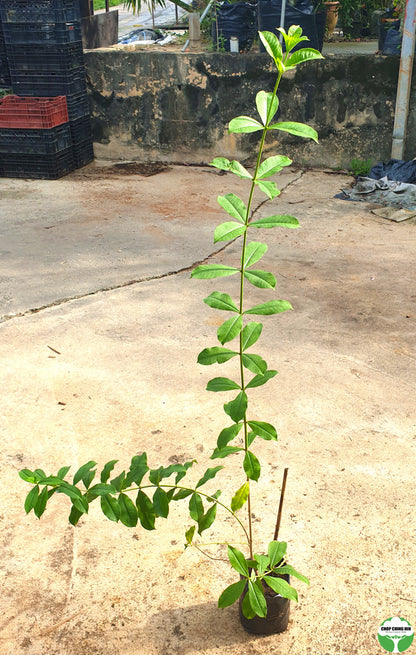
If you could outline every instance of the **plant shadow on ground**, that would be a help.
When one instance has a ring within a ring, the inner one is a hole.
[[[220,648],[230,648],[263,638],[246,632],[239,622],[237,606],[219,610],[216,601],[209,602],[178,608],[173,608],[159,611],[150,617],[145,626],[146,635],[154,634],[154,648],[163,655],[184,655],[189,652],[204,652]]]

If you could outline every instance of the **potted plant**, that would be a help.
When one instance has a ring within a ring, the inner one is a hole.
[[[307,579],[286,562],[286,543],[277,541],[277,528],[273,540],[258,554],[253,543],[251,487],[260,480],[261,463],[254,449],[259,440],[277,441],[276,428],[268,422],[253,417],[249,399],[250,390],[262,386],[274,378],[277,372],[269,367],[263,358],[250,350],[260,337],[263,325],[251,317],[275,315],[293,308],[288,301],[274,299],[247,307],[245,297],[245,285],[250,284],[261,290],[273,290],[277,281],[272,273],[254,267],[268,249],[266,243],[250,240],[249,236],[275,227],[298,228],[298,220],[290,215],[274,215],[254,220],[252,216],[252,200],[256,187],[271,201],[279,195],[276,183],[269,178],[292,162],[283,155],[262,157],[267,133],[283,132],[317,141],[316,131],[301,123],[276,121],[278,106],[277,92],[282,75],[305,61],[321,58],[319,51],[309,48],[293,50],[305,39],[299,26],[291,26],[287,32],[280,30],[285,43],[285,52],[276,34],[269,32],[259,33],[263,44],[277,68],[277,78],[273,91],[260,91],[256,97],[258,119],[240,115],[229,123],[229,133],[240,134],[258,132],[260,138],[254,171],[250,172],[239,162],[220,157],[213,160],[212,166],[248,181],[247,202],[233,193],[218,197],[218,202],[230,219],[220,224],[214,231],[214,242],[241,239],[241,256],[239,268],[216,263],[197,266],[191,274],[194,279],[209,279],[232,276],[237,278],[238,297],[234,300],[228,293],[214,291],[203,301],[209,306],[226,312],[228,317],[217,330],[219,344],[202,350],[197,361],[204,366],[227,363],[234,359],[238,373],[236,381],[226,376],[212,378],[207,385],[207,391],[232,393],[234,398],[222,405],[229,424],[221,430],[210,459],[223,459],[231,456],[241,458],[241,477],[229,502],[222,501],[221,489],[210,490],[211,482],[225,466],[208,467],[194,484],[185,481],[196,460],[150,469],[145,452],[133,456],[128,470],[113,474],[117,460],[108,461],[101,470],[99,482],[93,482],[97,471],[95,461],[89,461],[77,470],[71,482],[67,480],[70,467],[64,466],[54,475],[48,475],[41,469],[20,471],[20,478],[33,485],[25,500],[25,512],[33,511],[37,517],[42,516],[49,501],[56,494],[65,494],[71,501],[69,520],[73,526],[87,513],[91,503],[98,499],[104,514],[108,519],[134,528],[139,522],[145,530],[154,530],[157,518],[167,518],[172,504],[186,501],[192,525],[185,532],[186,545],[200,547],[195,535],[200,535],[211,527],[219,509],[232,517],[246,544],[244,553],[233,544],[226,542],[229,563],[240,577],[223,591],[218,601],[219,607],[227,607],[240,599],[240,613],[243,624],[248,630],[263,633],[283,631],[287,625],[289,600],[297,600],[297,591],[289,584],[289,575],[307,583]],[[243,508],[247,511],[244,519],[240,514]],[[235,348],[225,346],[233,341]]]

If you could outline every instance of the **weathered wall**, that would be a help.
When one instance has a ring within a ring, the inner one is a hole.
[[[96,156],[103,158],[192,163],[207,163],[215,156],[221,155],[248,161],[252,158],[257,135],[227,135],[227,122],[238,114],[253,114],[255,94],[262,89],[271,90],[276,76],[266,54],[231,55],[227,53],[175,53],[136,51],[100,50],[85,53],[90,87]],[[362,159],[372,158],[374,162],[390,158],[394,111],[399,59],[361,55],[342,58],[331,56],[321,61],[308,62],[289,74],[282,82],[280,93],[280,119],[306,122],[318,130],[321,145],[278,133],[279,149],[298,163],[344,168],[355,157]],[[416,92],[412,95],[406,158],[413,158],[416,142]],[[270,150],[275,148],[269,140]]]

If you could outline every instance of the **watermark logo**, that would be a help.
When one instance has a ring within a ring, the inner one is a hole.
[[[393,617],[384,621],[381,625],[377,634],[380,645],[387,651],[393,653],[401,653],[407,650],[413,642],[414,634],[413,629],[408,621],[399,617]]]

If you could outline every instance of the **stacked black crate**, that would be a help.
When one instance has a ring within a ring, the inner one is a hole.
[[[0,14],[0,88],[9,88],[11,84],[10,75],[7,56],[6,49],[4,41],[2,25],[1,16]]]
[[[30,97],[24,98],[13,95],[8,95],[0,99],[0,176],[11,177],[25,177],[47,179],[57,179],[74,170],[74,158],[71,132],[65,96],[53,98]]]
[[[80,10],[79,0],[1,0],[1,9],[6,47],[13,92],[20,96],[49,97],[66,95],[67,101],[75,168],[85,165],[94,159],[81,35]]]

